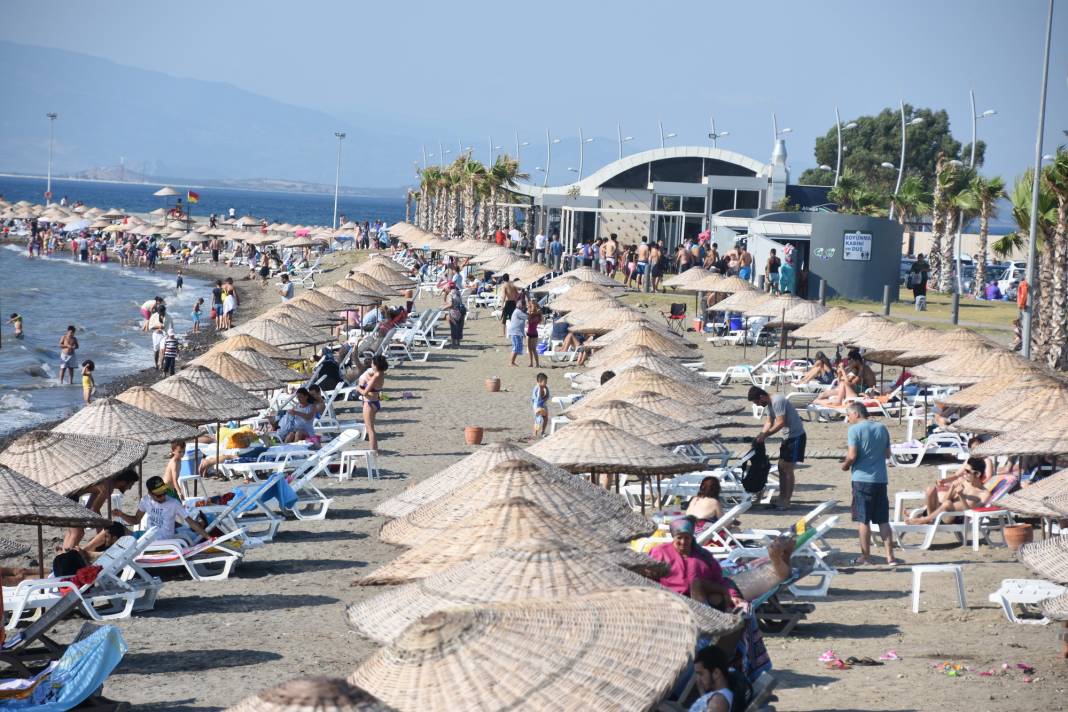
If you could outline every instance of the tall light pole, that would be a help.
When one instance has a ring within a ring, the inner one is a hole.
[[[857,122],[851,122],[842,127],[838,106],[835,106],[836,125],[837,133],[837,157],[835,171],[834,187],[837,187],[841,170],[843,151],[842,128],[848,129],[857,128]]]
[[[52,204],[52,193],[51,189],[52,185],[53,153],[54,122],[58,115],[56,112],[49,112],[45,114],[49,121],[49,146],[48,165],[46,191],[46,205]]]
[[[618,152],[618,158],[622,160],[623,154],[623,143],[633,140],[633,136],[623,136],[621,128],[621,124],[617,123],[617,130]]]
[[[516,160],[518,165],[521,159],[521,148],[531,145],[528,141],[521,142],[519,136],[517,128],[515,131],[516,153]]]
[[[422,145],[422,151],[423,169],[425,170],[427,167],[427,154],[425,145],[426,144]]]
[[[1042,78],[1041,82],[1032,189],[1032,194],[1029,225],[1028,258],[1026,273],[1027,295],[1023,312],[1022,327],[1022,355],[1026,358],[1030,358],[1031,350],[1031,338],[1034,301],[1032,287],[1034,283],[1037,252],[1037,215],[1039,199],[1044,125],[1053,14],[1053,0],[1049,0]]]
[[[585,138],[581,127],[579,130],[579,153],[578,176],[580,181],[583,176],[584,154],[584,145],[587,143],[591,143],[595,140],[592,138]]]
[[[547,152],[545,168],[543,169],[544,173],[543,187],[547,187],[551,166],[551,147],[553,144],[560,143],[560,138],[552,139],[550,135],[550,132],[547,128],[546,133],[546,144]]]
[[[346,132],[335,132],[334,134],[338,141],[334,198],[333,213],[333,228],[337,229],[338,201],[341,164],[341,157],[342,141],[346,136]]]
[[[977,125],[978,119],[989,118],[997,114],[994,109],[987,109],[980,114],[976,114],[974,90],[969,90],[971,113],[971,144],[969,168],[974,169],[976,159]],[[961,251],[964,210],[960,209],[958,216],[958,222],[955,240],[955,254],[957,285],[957,292],[962,293],[963,283],[961,272]]]
[[[889,213],[889,219],[893,221],[896,207],[894,199],[899,192],[904,170],[907,134],[907,126],[918,125],[924,123],[923,117],[915,117],[907,123],[902,99],[900,104],[901,132],[901,144],[897,178],[894,191],[892,196]]]
[[[723,131],[717,132],[716,129],[714,117],[710,116],[711,131],[709,132],[708,137],[712,140],[714,148],[718,148],[718,139],[729,135],[729,131]]]
[[[784,128],[780,130],[778,127],[777,119],[777,115],[773,112],[772,116],[773,120],[773,146],[779,137],[792,132],[792,128]]]
[[[675,138],[678,135],[674,132],[665,134],[663,127],[662,121],[658,120],[658,124],[660,139],[660,147],[663,148],[665,147],[665,139]]]

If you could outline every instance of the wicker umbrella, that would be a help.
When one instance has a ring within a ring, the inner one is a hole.
[[[745,316],[750,317],[766,317],[781,320],[785,312],[805,302],[806,301],[797,296],[790,294],[784,294],[775,296],[754,306],[742,310]]]
[[[827,335],[857,316],[857,312],[841,307],[831,307],[825,312],[793,332],[793,337],[798,338],[824,340]]]
[[[859,314],[836,329],[826,334],[821,338],[825,341],[836,344],[853,344],[857,338],[865,334],[875,332],[893,324],[890,320],[870,312],[865,312]]]
[[[808,324],[829,311],[828,307],[822,305],[817,302],[801,300],[786,310],[785,314],[776,314],[768,325],[775,327],[798,327]]]
[[[1013,373],[1033,373],[1037,368],[1032,362],[1004,349],[985,345],[974,345],[964,347],[953,353],[921,366],[911,369],[912,376],[920,382],[936,384],[972,384],[987,378]]]
[[[590,303],[607,299],[614,300],[613,290],[604,286],[588,282],[579,282],[567,292],[553,298],[549,303],[549,308],[556,312],[567,312],[582,308]]]
[[[227,353],[219,352],[204,354],[191,362],[191,366],[198,366],[209,370],[218,375],[228,383],[247,391],[266,391],[281,388],[284,384],[282,380],[267,374]],[[186,375],[191,380],[198,382],[197,378]],[[184,376],[187,370],[182,370]]]
[[[485,508],[487,503],[517,497],[528,499],[552,515],[567,521],[581,521],[605,537],[627,542],[654,530],[650,522],[637,515],[619,498],[556,467],[544,468],[535,463],[524,460],[508,460],[497,465],[484,474],[462,485],[445,495],[421,506],[403,517],[386,523],[380,531],[380,539],[387,543],[411,546],[433,540],[465,518]]]
[[[602,309],[599,314],[571,323],[570,331],[576,333],[605,333],[626,326],[647,321],[645,315],[633,308],[620,305],[619,309]]]
[[[616,288],[621,286],[619,282],[607,276],[588,267],[579,267],[563,274],[542,285],[542,289],[550,291],[563,284],[568,278],[572,278],[581,282],[586,282],[609,287]]]
[[[972,454],[985,456],[1004,455],[1057,455],[1068,454],[1068,432],[1063,424],[1068,421],[1068,410],[1046,416],[1045,421],[1003,434],[981,444],[972,450]]]
[[[693,471],[702,467],[693,461],[675,454],[600,420],[586,418],[560,430],[527,448],[531,453],[574,473],[595,473],[644,475],[675,474]]]
[[[1061,412],[1068,412],[1068,388],[1063,385],[1039,384],[1032,383],[1032,387],[1008,389],[954,423],[953,428],[962,432],[986,434],[995,434],[1028,428],[1035,423],[1040,423]]]
[[[657,583],[619,566],[600,555],[587,553],[561,541],[534,539],[456,566],[412,584],[408,584],[349,606],[347,612],[350,627],[381,644],[390,644],[408,626],[423,616],[440,611],[450,611],[472,606],[532,600],[568,600],[591,593],[615,591],[628,586],[664,590]],[[736,631],[743,623],[739,616],[729,615],[685,597],[679,597],[689,608],[702,634],[717,637]]]
[[[939,399],[944,405],[952,408],[969,409],[976,408],[983,405],[992,399],[1008,391],[1026,390],[1039,385],[1052,385],[1063,384],[1063,381],[1036,374],[1019,375],[1011,374],[1006,376],[988,378]]]
[[[689,404],[652,391],[637,391],[627,396],[627,402],[660,415],[686,424],[696,428],[711,429],[733,424],[733,419],[727,416],[719,415],[703,407]],[[568,409],[565,415],[569,417],[580,417],[585,407],[581,402]]]
[[[632,347],[611,359],[598,358],[596,367],[573,378],[572,387],[584,390],[591,390],[598,387],[603,373],[610,371],[617,373],[632,367],[639,366],[674,379],[683,383],[691,383],[697,385],[707,385],[709,380],[673,360],[662,358],[648,347]]]
[[[697,291],[701,291],[734,294],[745,292],[753,292],[757,291],[755,286],[751,283],[736,276],[726,277],[717,274],[713,274],[703,279],[691,283],[690,288]]]
[[[776,299],[773,295],[753,290],[735,292],[725,299],[712,305],[711,309],[715,311],[724,312],[743,312],[748,309],[752,309]]]
[[[1018,558],[1041,578],[1060,584],[1068,584],[1068,538],[1056,537],[1044,541],[1025,544],[1019,548]]]
[[[693,267],[680,274],[673,276],[663,281],[663,286],[674,288],[680,291],[705,291],[702,289],[694,289],[692,285],[702,282],[711,277],[718,276],[717,273],[712,272],[701,267]]]
[[[326,311],[339,312],[348,309],[347,304],[331,297],[319,290],[315,289],[304,292],[293,298],[289,303],[297,305],[308,303]]]
[[[402,292],[395,286],[377,279],[371,274],[364,272],[356,272],[337,283],[341,287],[359,294],[376,295],[387,298],[400,296]]]
[[[43,526],[94,527],[108,526],[109,521],[64,496],[0,463],[0,523],[28,524],[37,526],[39,576],[44,579]]]
[[[227,709],[226,712],[397,712],[395,708],[382,702],[369,693],[343,680],[325,677],[311,677],[294,679],[250,697]]]
[[[852,343],[857,346],[867,349],[886,350],[894,349],[900,342],[911,334],[915,327],[908,322],[886,322],[869,332],[862,333],[855,338]]]
[[[215,422],[246,418],[254,414],[257,411],[242,399],[233,399],[190,381],[179,374],[158,382],[150,388],[156,391],[211,415]]]
[[[1051,501],[1056,501],[1068,494],[1068,468],[1057,472],[1027,487],[1021,488],[1012,493],[1005,495],[997,501],[998,506],[1026,516],[1058,518],[1063,517],[1064,513],[1051,506]],[[977,456],[982,454],[981,450],[986,444],[982,444],[973,450]]]
[[[517,272],[512,276],[513,280],[518,283],[525,289],[529,289],[532,284],[542,279],[553,272],[548,266],[537,263],[530,263]]]
[[[590,393],[582,401],[584,405],[592,405],[611,400],[629,400],[630,396],[640,391],[650,391],[664,395],[694,406],[699,406],[718,414],[726,414],[736,412],[742,407],[737,401],[721,398],[718,389],[707,382],[701,384],[683,383],[662,374],[637,366],[618,372],[614,378]]]
[[[11,443],[0,455],[0,463],[26,477],[64,496],[73,495],[137,463],[147,455],[147,448],[144,443],[126,439],[38,430],[28,432]]]
[[[304,377],[301,373],[281,365],[275,360],[252,348],[240,348],[228,352],[229,356],[245,364],[270,377],[286,383],[290,382],[303,381]]]
[[[512,272],[520,270],[528,264],[527,260],[516,254],[512,253],[501,254],[481,264],[480,269],[503,275],[507,274],[510,278]]]
[[[506,247],[497,245],[491,245],[484,250],[470,261],[473,264],[481,265],[492,261],[502,255],[512,255],[518,257],[518,253],[515,252]]]
[[[196,429],[180,422],[168,419],[115,398],[102,398],[94,401],[55,427],[52,432],[94,437],[113,438],[136,441],[148,445],[195,438],[197,434]],[[17,471],[25,472],[13,465]]]
[[[346,306],[367,306],[380,303],[389,297],[376,292],[372,293],[368,290],[360,285],[352,284],[364,291],[355,291],[347,289],[338,284],[333,284],[316,290],[325,296],[345,305]]]
[[[547,292],[554,295],[564,294],[570,289],[582,282],[571,275],[562,275],[535,287],[531,290],[537,293]]]
[[[490,554],[498,549],[534,539],[552,539],[565,540],[586,552],[602,554],[615,563],[631,569],[663,575],[666,567],[644,555],[631,550],[625,544],[613,540],[602,531],[586,526],[586,521],[561,519],[529,499],[515,497],[508,499],[491,501],[447,528],[433,531],[433,539],[425,539],[375,571],[356,579],[355,585],[390,585],[418,580],[445,570],[452,566]]]
[[[228,353],[240,349],[252,349],[263,355],[276,360],[291,361],[298,359],[296,355],[263,340],[248,334],[237,334],[229,337],[213,346],[207,353],[223,352]]]
[[[175,421],[195,425],[203,424],[215,421],[214,417],[208,412],[177,400],[146,386],[134,386],[116,396],[118,400],[171,421]]]
[[[438,499],[493,470],[498,465],[506,461],[517,460],[532,462],[547,471],[555,471],[563,476],[566,472],[532,455],[524,449],[510,442],[495,442],[486,445],[441,471],[413,485],[375,507],[374,513],[380,516],[394,518],[403,517],[423,505]]]
[[[919,364],[952,354],[963,349],[975,347],[989,347],[993,345],[990,341],[969,329],[959,328],[948,332],[936,332],[932,334],[924,332],[915,335],[909,340],[897,345],[904,350],[899,363],[906,366]]]
[[[1051,620],[1064,621],[1068,621],[1068,592],[1063,594],[1047,599],[1039,604],[1040,612],[1047,618]]]
[[[624,401],[612,400],[601,404],[582,409],[576,414],[577,422],[581,423],[590,419],[602,421],[660,447],[670,447],[679,445],[709,442],[718,438],[719,434],[716,430],[703,430],[660,415]]]
[[[266,399],[252,393],[215,372],[203,366],[191,364],[170,378],[181,377],[229,401],[239,401],[253,411],[267,407]]]
[[[429,712],[524,709],[536,712],[565,709],[599,711],[652,709],[669,691],[690,660],[697,636],[697,627],[686,605],[668,592],[629,588],[612,592],[593,594],[565,601],[525,602],[431,614],[410,626],[387,648],[373,654],[348,679],[386,702],[407,710]]]
[[[315,344],[322,342],[323,336],[316,331],[303,327],[279,320],[257,318],[229,330],[231,335],[248,335],[278,347]]]
[[[364,274],[376,280],[381,283],[393,288],[406,288],[414,286],[412,280],[384,264],[382,261],[374,260],[361,264],[355,268],[358,274]]]
[[[647,347],[660,356],[666,358],[699,358],[696,345],[650,322],[646,321],[627,325],[595,339],[587,344],[591,349],[603,349],[596,352],[597,360],[604,359],[634,346]]]
[[[275,306],[263,313],[260,317],[273,319],[282,318],[292,318],[305,325],[315,327],[332,327],[346,319],[338,313],[328,311],[307,303],[295,303],[291,301]]]

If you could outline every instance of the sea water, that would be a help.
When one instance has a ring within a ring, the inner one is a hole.
[[[0,320],[3,324],[0,351],[0,435],[23,427],[64,417],[82,405],[80,365],[84,359],[94,360],[97,388],[109,380],[152,366],[151,336],[141,330],[140,304],[156,296],[163,296],[178,334],[190,331],[192,306],[199,296],[211,307],[211,283],[185,275],[183,291],[177,292],[174,273],[122,268],[118,263],[83,263],[72,260],[67,253],[50,257],[28,257],[24,247],[9,244],[0,247]],[[58,384],[59,340],[69,324],[76,326],[80,347],[76,354],[74,386]],[[23,316],[25,339],[15,340],[13,326],[6,324],[12,312]]]

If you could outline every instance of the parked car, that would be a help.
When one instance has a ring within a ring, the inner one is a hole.
[[[912,257],[902,257],[901,260],[899,278],[899,284],[904,285],[908,274],[912,266],[916,261],[916,259]]]
[[[1004,270],[997,284],[1004,295],[1015,295],[1019,283],[1024,279],[1026,272],[1026,262],[1018,261],[1007,261],[1002,263]]]

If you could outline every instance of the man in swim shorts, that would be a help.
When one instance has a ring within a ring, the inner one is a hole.
[[[59,342],[60,350],[60,362],[59,383],[63,385],[65,372],[69,372],[70,376],[70,384],[73,385],[74,369],[74,358],[79,345],[77,338],[75,337],[76,327],[73,325],[69,325],[66,332],[61,338]]]

